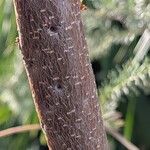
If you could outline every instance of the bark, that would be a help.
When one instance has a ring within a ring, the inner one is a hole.
[[[89,58],[86,41],[83,32],[83,26],[81,21],[80,6],[80,0],[14,0],[14,4],[16,13],[19,36],[19,43],[22,53],[24,62],[36,108],[42,128],[46,136],[49,149],[56,150],[107,150],[107,145],[106,138],[97,95],[95,81]]]

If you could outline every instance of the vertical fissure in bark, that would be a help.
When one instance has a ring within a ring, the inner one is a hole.
[[[80,0],[14,0],[14,4],[16,13],[19,36],[19,42],[22,53],[25,66],[33,96],[35,105],[43,131],[45,132],[49,148],[53,150],[106,150],[107,146],[106,137],[104,129],[98,101],[98,97],[96,93],[96,87],[88,53],[87,46],[83,32],[83,26],[81,21],[80,8]]]

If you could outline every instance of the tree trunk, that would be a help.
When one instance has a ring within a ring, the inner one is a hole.
[[[106,137],[100,112],[100,110],[94,77],[89,58],[86,41],[83,32],[83,26],[81,21],[80,8],[80,0],[14,0],[14,4],[16,12],[19,37],[19,44],[22,51],[25,66],[33,96],[35,105],[41,124],[41,126],[46,136],[49,148],[53,150],[106,150],[107,146]]]

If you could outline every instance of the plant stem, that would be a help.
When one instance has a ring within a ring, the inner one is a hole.
[[[76,150],[80,149],[89,150],[107,150],[107,142],[99,105],[94,76],[90,62],[81,19],[80,8],[80,0],[14,0],[14,4],[16,13],[19,36],[19,43],[30,85],[36,108],[42,128],[46,136],[49,149],[56,150]]]

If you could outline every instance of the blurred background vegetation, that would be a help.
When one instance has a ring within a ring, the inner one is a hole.
[[[117,130],[124,137],[133,143],[142,150],[150,150],[150,80],[150,17],[150,5],[149,0],[83,0],[83,3],[89,8],[82,13],[84,25],[93,68],[95,76],[103,114],[105,122],[109,128]],[[37,117],[31,96],[27,79],[22,61],[22,57],[15,41],[17,36],[15,18],[12,1],[8,0],[0,0],[0,131],[14,126],[38,123]],[[2,138],[0,138],[0,150],[47,150],[45,139],[41,131],[33,131],[31,132],[23,133]],[[108,133],[108,138],[111,150],[125,150],[125,147]]]

